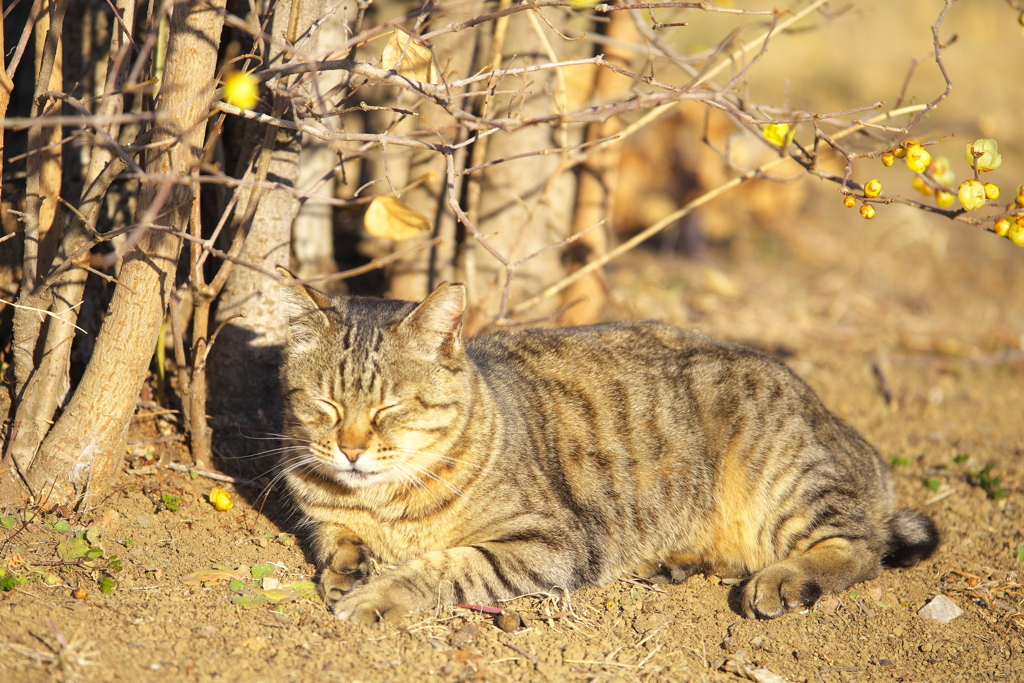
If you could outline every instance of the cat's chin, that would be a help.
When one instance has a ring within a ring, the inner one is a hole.
[[[331,470],[330,475],[334,480],[351,488],[366,488],[384,482],[388,477],[385,472],[369,472],[361,470],[345,469],[339,469]]]

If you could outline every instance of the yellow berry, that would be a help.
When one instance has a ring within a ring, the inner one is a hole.
[[[208,495],[209,501],[213,504],[216,510],[221,511],[227,511],[233,508],[233,503],[228,492],[223,489],[217,487],[213,487]]]
[[[848,208],[853,208],[857,202],[856,198],[852,195],[846,195],[844,199],[844,205]]]
[[[226,78],[224,85],[224,101],[242,109],[252,109],[257,104],[259,95],[259,83],[251,74],[243,72],[234,72]]]
[[[1024,246],[1024,223],[1020,222],[1015,222],[1010,228],[1006,237],[1018,246]]]
[[[891,151],[887,151],[881,155],[881,160],[884,166],[889,167],[893,166],[896,158],[895,154]]]
[[[786,147],[792,140],[795,133],[795,129],[791,124],[785,123],[774,123],[770,124],[766,124],[763,128],[764,137],[770,142],[780,147]]]
[[[959,186],[958,193],[959,200],[966,210],[973,210],[979,208],[985,204],[987,200],[984,185],[978,180],[971,179],[965,181]]]
[[[882,187],[881,182],[876,179],[872,179],[865,184],[864,191],[865,196],[869,198],[875,198],[880,194]]]
[[[1002,160],[1001,156],[998,152],[998,143],[993,139],[980,139],[966,145],[965,157],[967,161],[979,171],[984,172],[993,170],[1000,165]]]
[[[994,225],[994,232],[1001,237],[1006,237],[1013,223],[1008,217],[1002,217]]]
[[[928,167],[927,174],[938,184],[948,187],[952,187],[956,181],[955,173],[952,170],[948,158],[943,155],[934,159]]]
[[[940,190],[936,192],[936,204],[941,208],[946,208],[952,205],[957,197],[953,193]]]
[[[88,593],[86,589],[82,587],[78,587],[73,591],[72,596],[77,600],[83,600],[87,597]]]
[[[860,209],[860,213],[863,218],[869,220],[875,217],[876,213],[875,209],[872,205],[868,204],[863,204]]]
[[[906,155],[907,145],[901,145],[893,150],[894,157],[900,159],[904,159]]]
[[[926,149],[919,144],[915,143],[906,150],[906,155],[905,159],[907,167],[912,171],[918,173],[924,172],[928,167],[931,161],[931,155]]]
[[[1000,195],[1000,190],[998,186],[992,183],[985,183],[984,188],[986,196],[989,200],[996,200]]]
[[[915,176],[912,181],[912,187],[925,196],[930,196],[934,194],[934,190],[921,176]]]
[[[1024,186],[1019,186],[1016,193],[1015,202],[1017,207],[1024,208]]]

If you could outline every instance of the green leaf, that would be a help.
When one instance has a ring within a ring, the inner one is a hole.
[[[121,543],[126,549],[130,549],[132,546],[134,542],[132,539],[128,538],[129,539],[124,539]]]
[[[100,583],[100,588],[102,593],[107,595],[111,594],[116,587],[116,583],[113,578],[109,576],[104,576]]]
[[[57,551],[60,558],[66,562],[72,562],[85,556],[90,550],[88,543],[84,539],[74,538],[60,542],[57,547]]]
[[[901,456],[898,454],[892,454],[889,458],[889,463],[890,467],[903,466],[910,464],[910,457]]]
[[[942,480],[938,478],[929,478],[924,481],[924,485],[932,492],[937,492],[940,488],[942,484]]]
[[[192,480],[196,480],[198,478],[198,474],[196,470],[194,469],[189,469],[189,475]]]
[[[257,595],[247,594],[245,595],[237,595],[232,598],[232,604],[236,605],[243,608],[252,608],[267,604],[267,599],[262,595]]]
[[[962,464],[969,460],[970,455],[965,453],[963,454],[959,454],[953,458],[954,463],[958,464]]]
[[[24,583],[24,579],[13,575],[8,575],[0,578],[0,590],[6,591],[10,591],[14,589],[18,586]]]
[[[1019,563],[1024,562],[1024,543],[1022,543],[1017,545],[1016,550],[1016,562]]]
[[[90,559],[95,559],[99,558],[103,556],[103,550],[100,548],[91,548],[86,552],[85,556]]]
[[[296,594],[297,599],[315,600],[317,597],[317,588],[315,583],[310,581],[299,581],[281,585],[283,588],[292,591]]]
[[[72,529],[68,522],[64,520],[57,520],[53,525],[53,530],[63,533],[71,533]]]
[[[968,474],[968,478],[971,483],[980,487],[984,490],[989,498],[998,499],[1005,497],[1007,494],[1007,489],[1000,486],[1001,480],[1001,476],[992,476],[991,472],[994,466],[991,462],[976,473]]]
[[[639,599],[640,595],[639,591],[635,588],[634,588],[630,590],[629,594],[632,599],[635,600]]]
[[[295,598],[289,592],[282,588],[278,588],[274,589],[262,590],[263,595],[271,604],[278,604],[290,598]]]
[[[258,580],[271,575],[278,568],[274,565],[269,563],[260,563],[252,566],[251,571],[252,578]]]
[[[246,590],[246,583],[240,579],[235,579],[230,581],[228,587],[230,591],[239,594],[243,594]]]
[[[15,525],[17,520],[14,516],[0,516],[0,525],[7,529],[12,529]]]

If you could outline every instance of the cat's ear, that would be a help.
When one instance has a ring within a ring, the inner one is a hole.
[[[461,336],[463,315],[466,307],[466,287],[460,283],[442,283],[409,314],[401,324],[403,329],[407,331],[412,349],[432,359],[445,359],[450,358],[462,351],[462,341]]]
[[[298,284],[294,275],[287,269],[277,265],[275,269],[282,278],[280,282],[285,306],[289,316],[291,327],[302,326],[314,328],[321,328],[329,324],[326,312],[334,307],[330,298],[321,292],[305,285]]]

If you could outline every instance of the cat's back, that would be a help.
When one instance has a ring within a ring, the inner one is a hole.
[[[726,383],[730,377],[742,377],[750,390],[761,381],[795,383],[794,388],[804,389],[804,384],[781,363],[753,349],[709,338],[697,332],[654,321],[632,321],[559,328],[540,328],[503,331],[467,340],[465,350],[480,372],[488,378],[514,380],[530,376],[576,378],[581,382],[600,383],[611,378],[654,376],[665,382],[683,382],[696,389],[697,385]]]

